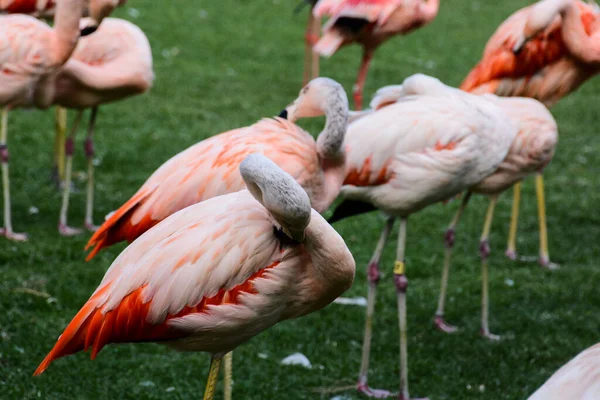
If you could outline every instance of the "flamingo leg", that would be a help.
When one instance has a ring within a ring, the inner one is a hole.
[[[2,119],[0,133],[0,159],[2,166],[3,193],[4,199],[4,228],[0,230],[0,234],[6,235],[7,239],[17,241],[25,241],[28,239],[26,234],[13,232],[11,214],[10,190],[9,169],[9,155],[7,143],[7,130],[8,114],[9,108],[5,106],[2,111]]]
[[[479,251],[482,264],[482,299],[481,334],[485,337],[491,340],[499,340],[500,336],[490,333],[489,326],[489,297],[488,286],[489,282],[488,271],[488,260],[490,253],[489,236],[495,207],[498,198],[497,194],[490,197],[490,201],[486,215],[483,231],[480,241]]]
[[[93,137],[95,130],[96,120],[98,108],[94,107],[91,111],[87,137],[84,146],[85,153],[87,158],[88,176],[86,199],[86,211],[84,224],[87,229],[93,232],[99,228],[93,224],[94,193],[94,167],[93,162],[94,152]]]
[[[232,375],[232,356],[233,352],[228,352],[224,357],[224,400],[232,400],[232,382],[233,384]]]
[[[63,190],[62,206],[61,207],[59,219],[59,227],[58,225],[59,233],[63,236],[73,236],[81,233],[81,229],[72,228],[67,225],[67,219],[71,186],[72,174],[72,166],[74,147],[74,141],[83,112],[84,111],[79,111],[73,125],[68,137],[66,138],[65,145],[66,164],[65,165],[65,178]]]
[[[221,358],[213,355],[211,359],[209,374],[204,395],[203,400],[213,400],[215,391],[218,378],[219,371],[221,363]]]
[[[58,188],[64,182],[65,164],[65,144],[67,124],[67,112],[65,108],[57,106],[55,112],[55,132],[54,155],[52,176],[52,180],[56,183]]]
[[[400,389],[399,400],[410,400],[408,386],[408,372],[407,349],[406,294],[408,284],[408,280],[405,273],[405,264],[404,262],[406,239],[407,218],[404,217],[400,219],[400,225],[396,260],[394,268],[394,279],[397,295],[397,301],[399,317],[400,347]]]
[[[385,245],[393,227],[395,218],[389,218],[386,223],[376,247],[375,251],[367,267],[368,289],[367,311],[362,352],[361,366],[357,386],[357,390],[369,397],[380,398],[388,397],[392,394],[387,391],[369,388],[368,383],[368,374],[372,333],[372,323],[374,312],[376,293],[376,288],[379,282],[380,278],[379,262]]]
[[[546,216],[545,203],[544,188],[543,175],[539,172],[536,176],[536,189],[538,208],[539,227],[540,237],[540,254],[539,263],[545,268],[553,270],[558,268],[558,265],[550,262],[548,243],[547,229]]]
[[[513,201],[512,208],[511,219],[507,249],[505,254],[508,258],[512,260],[516,260],[517,256],[516,247],[516,242],[517,230],[519,211],[521,191],[521,182],[517,182],[513,187]]]
[[[320,34],[321,22],[321,18],[314,18],[313,16],[312,33],[311,38],[313,42],[311,46],[312,57],[311,68],[311,80],[319,76],[319,63],[320,59],[318,54],[316,52],[312,51],[312,47],[315,45],[318,40]],[[312,10],[314,6],[310,11],[312,17]]]
[[[310,8],[305,35],[305,53],[304,66],[303,87],[314,77],[318,76],[318,67],[319,63],[318,56],[313,50],[313,46],[315,45],[318,38],[320,27],[320,22],[315,19],[312,12],[314,7]]]
[[[438,330],[448,333],[452,333],[457,331],[457,327],[447,324],[444,319],[444,310],[447,291],[447,287],[451,262],[451,258],[453,247],[455,240],[455,229],[470,199],[472,192],[468,191],[463,198],[463,199],[444,236],[445,244],[444,269],[443,269],[441,282],[440,293],[437,310],[435,316],[434,323]]]
[[[373,56],[372,50],[365,49],[362,58],[360,67],[356,82],[353,88],[354,101],[355,105],[355,109],[358,111],[362,110],[363,93],[364,85],[369,67]]]

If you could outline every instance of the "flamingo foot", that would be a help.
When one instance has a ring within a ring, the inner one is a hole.
[[[517,260],[517,254],[515,250],[507,249],[505,253],[505,256],[511,260],[513,261]]]
[[[91,232],[96,232],[99,228],[100,227],[95,225],[91,222],[85,222],[85,224],[84,225],[87,230]]]
[[[541,256],[538,260],[539,263],[542,268],[550,270],[556,270],[560,268],[560,264],[553,263],[551,262],[548,256]]]
[[[492,341],[497,341],[501,340],[501,336],[493,334],[490,332],[482,329],[480,332],[481,335],[485,338]]]
[[[68,226],[64,224],[59,224],[59,225],[58,229],[61,236],[69,237],[78,235],[82,233],[82,230],[77,228],[73,228]]]
[[[0,236],[4,236],[9,240],[15,241],[18,242],[24,242],[28,241],[28,235],[25,233],[21,233],[9,232],[4,228],[0,228]]]
[[[373,389],[369,387],[366,383],[360,383],[356,385],[356,390],[360,393],[370,398],[374,398],[379,399],[388,398],[393,396],[393,393],[385,390],[377,389]]]
[[[447,333],[454,333],[459,330],[458,329],[457,327],[446,323],[443,316],[436,316],[434,320],[434,324],[436,328],[440,331]]]

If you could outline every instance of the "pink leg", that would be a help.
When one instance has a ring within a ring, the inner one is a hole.
[[[369,67],[374,53],[370,50],[365,49],[363,55],[356,82],[353,89],[355,108],[358,111],[362,110],[363,92],[364,85]]]
[[[318,40],[318,35],[320,27],[319,22],[315,20],[311,8],[309,12],[305,36],[305,57],[304,64],[303,87],[313,78],[317,76],[314,75],[316,67],[316,73],[318,76],[318,55],[315,54],[312,49]],[[316,56],[316,66],[314,59]],[[315,35],[315,28],[317,30]]]
[[[93,162],[94,152],[93,137],[95,130],[95,126],[98,107],[94,107],[91,112],[87,138],[84,145],[84,150],[87,158],[88,168],[88,178],[86,200],[86,212],[84,225],[89,231],[94,232],[99,228],[93,224],[94,189],[94,167]]]
[[[368,386],[368,374],[372,333],[372,323],[374,312],[376,293],[376,288],[379,282],[380,278],[379,261],[386,242],[392,229],[394,222],[394,218],[391,218],[387,221],[378,243],[367,269],[368,285],[368,295],[367,312],[363,345],[361,365],[359,376],[356,388],[361,393],[369,397],[376,398],[385,398],[391,396],[390,392],[384,390],[372,389]]]
[[[72,165],[74,149],[74,139],[76,135],[79,123],[82,115],[82,111],[79,111],[70,133],[65,142],[65,153],[66,157],[65,174],[65,179],[63,191],[63,200],[60,213],[58,231],[63,236],[75,236],[83,232],[79,229],[70,227],[67,223],[67,219],[71,186],[72,172]]]
[[[0,159],[2,174],[4,208],[4,228],[0,229],[0,235],[4,235],[7,239],[15,241],[27,241],[29,237],[24,233],[14,233],[12,226],[10,192],[9,167],[9,155],[7,143],[7,122],[9,107],[4,107],[2,111],[2,115],[0,139]]]
[[[443,332],[448,333],[456,332],[458,328],[447,323],[444,319],[445,302],[451,262],[452,251],[455,240],[455,229],[470,199],[472,192],[467,192],[463,197],[461,204],[445,234],[445,249],[444,266],[440,288],[440,294],[438,304],[438,308],[435,315],[434,323],[437,329]]]

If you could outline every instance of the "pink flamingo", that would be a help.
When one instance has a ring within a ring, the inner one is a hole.
[[[50,19],[54,17],[56,6],[56,0],[0,0],[0,13],[19,14],[27,14],[37,18]],[[66,110],[61,107],[56,107],[56,130],[54,150],[54,162],[52,174],[53,178],[59,183],[64,182],[65,156],[65,142],[67,119]],[[93,16],[98,26],[104,18],[109,16],[116,7],[126,4],[126,0],[85,0],[85,15]]]
[[[323,36],[315,46],[314,50],[323,56],[330,57],[342,46],[356,42],[363,46],[363,55],[356,82],[353,89],[355,109],[362,110],[363,89],[369,66],[376,48],[388,39],[397,34],[405,35],[422,26],[426,25],[436,17],[439,7],[439,0],[428,0],[424,2],[420,0],[319,0],[316,5],[313,12],[316,18],[326,16],[331,17],[323,29]]]
[[[54,91],[53,77],[68,59],[74,50],[80,35],[80,26],[79,22],[83,12],[83,0],[62,0],[57,6],[55,27],[51,28],[46,24],[32,17],[25,15],[0,15],[0,87],[0,103],[3,107],[0,137],[0,155],[4,195],[4,228],[1,232],[9,239],[22,241],[27,239],[27,235],[13,232],[11,216],[7,136],[8,110],[18,107],[34,107],[44,108],[51,105]],[[96,23],[93,19],[81,30],[88,33],[95,31]]]
[[[600,11],[597,5],[584,3],[578,0],[543,0],[516,12],[503,22],[489,40],[485,48],[482,59],[471,71],[462,84],[461,89],[476,93],[494,93],[501,96],[519,96],[535,98],[550,107],[563,97],[577,89],[580,85],[600,71],[600,48],[596,44],[600,38]],[[506,254],[510,259],[516,259],[516,237],[521,185],[517,183],[514,187],[513,209],[510,232]],[[552,266],[547,243],[541,242],[539,260],[542,266]],[[543,177],[540,173],[536,177],[536,185],[543,188]],[[547,237],[547,227],[541,225],[540,238]],[[543,198],[538,196],[538,208],[543,209]],[[537,193],[543,195],[543,191]]]
[[[151,49],[146,36],[137,26],[125,20],[106,17],[95,33],[80,40],[73,54],[54,80],[55,90],[53,103],[63,107],[80,110],[69,135],[65,142],[66,168],[64,191],[59,223],[59,232],[63,235],[72,235],[80,233],[80,229],[71,228],[67,224],[67,216],[71,183],[72,160],[75,135],[84,109],[91,108],[90,122],[84,148],[88,163],[88,173],[85,227],[94,232],[97,228],[93,223],[94,170],[93,161],[94,152],[93,137],[98,107],[103,104],[146,92],[151,87],[154,76],[152,66],[152,58]]]
[[[479,250],[486,275],[483,280],[482,295],[482,334],[489,339],[499,339],[499,336],[490,333],[488,321],[489,300],[487,280],[487,262],[490,251],[488,240],[490,232],[494,209],[500,194],[531,174],[541,174],[543,170],[552,160],[558,139],[558,130],[556,122],[546,107],[535,99],[518,97],[504,98],[489,94],[484,97],[494,103],[505,112],[517,129],[517,133],[505,158],[496,171],[468,189],[458,210],[444,236],[446,248],[438,308],[435,317],[435,324],[438,329],[448,333],[456,331],[456,327],[447,324],[444,319],[445,300],[453,245],[455,240],[455,229],[473,192],[489,196],[490,202],[485,222]],[[456,89],[446,86],[436,79],[422,76],[423,83],[430,79],[429,84],[413,85],[407,88],[402,85],[385,87],[379,90],[371,103],[371,107],[376,110],[401,100],[408,95],[443,95],[456,93]],[[540,211],[540,223],[545,225],[545,217],[543,197],[543,187],[536,187],[542,200]],[[541,242],[547,242],[547,238],[542,237]]]
[[[311,206],[307,194],[293,178],[264,156],[256,154],[247,157],[238,168],[248,190],[216,197],[189,207],[168,217],[124,250],[112,264],[98,288],[66,328],[54,347],[36,370],[34,375],[40,375],[57,358],[90,348],[92,360],[108,343],[139,342],[153,342],[166,343],[180,350],[209,352],[212,356],[210,371],[204,398],[212,400],[222,355],[283,320],[300,317],[325,307],[352,285],[355,269],[353,257],[340,236]]]
[[[345,140],[347,163],[347,173],[341,193],[345,199],[335,210],[330,223],[351,215],[376,209],[382,210],[389,217],[367,269],[369,285],[366,323],[361,366],[357,389],[366,395],[379,398],[390,396],[389,392],[369,388],[367,380],[376,290],[380,277],[379,260],[396,218],[401,220],[394,274],[399,314],[400,342],[400,399],[409,400],[406,333],[406,292],[408,284],[404,261],[407,220],[408,216],[432,204],[452,197],[475,184],[496,170],[506,155],[516,132],[501,109],[485,98],[455,90],[447,95],[414,95],[376,111],[363,112],[349,125]],[[436,79],[416,74],[404,81],[403,88],[409,93],[423,92],[419,87],[442,85]]]
[[[282,118],[264,119],[251,126],[232,130],[212,137],[196,144],[165,162],[130,199],[107,219],[91,238],[86,248],[94,247],[87,259],[91,259],[100,249],[124,240],[130,242],[168,216],[188,206],[216,196],[241,190],[245,185],[238,171],[239,163],[249,154],[256,152],[263,153],[295,178],[307,192],[315,209],[320,212],[325,211],[337,196],[344,178],[344,155],[342,144],[347,127],[348,103],[344,89],[336,82],[327,78],[316,78],[302,89],[298,98],[281,113]],[[317,116],[325,114],[327,118],[324,130],[320,133],[316,142],[310,134],[292,122],[300,118]]]
[[[583,351],[553,374],[528,400],[591,400],[600,398],[600,344],[597,344]]]

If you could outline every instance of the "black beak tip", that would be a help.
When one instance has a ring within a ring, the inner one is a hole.
[[[287,109],[284,109],[280,112],[279,117],[284,119],[288,119],[288,114]]]
[[[80,30],[80,35],[83,37],[91,34],[95,32],[98,28],[97,26],[87,26]]]
[[[523,46],[520,46],[520,47],[513,49],[513,54],[515,55],[519,55],[521,52],[523,48]]]

